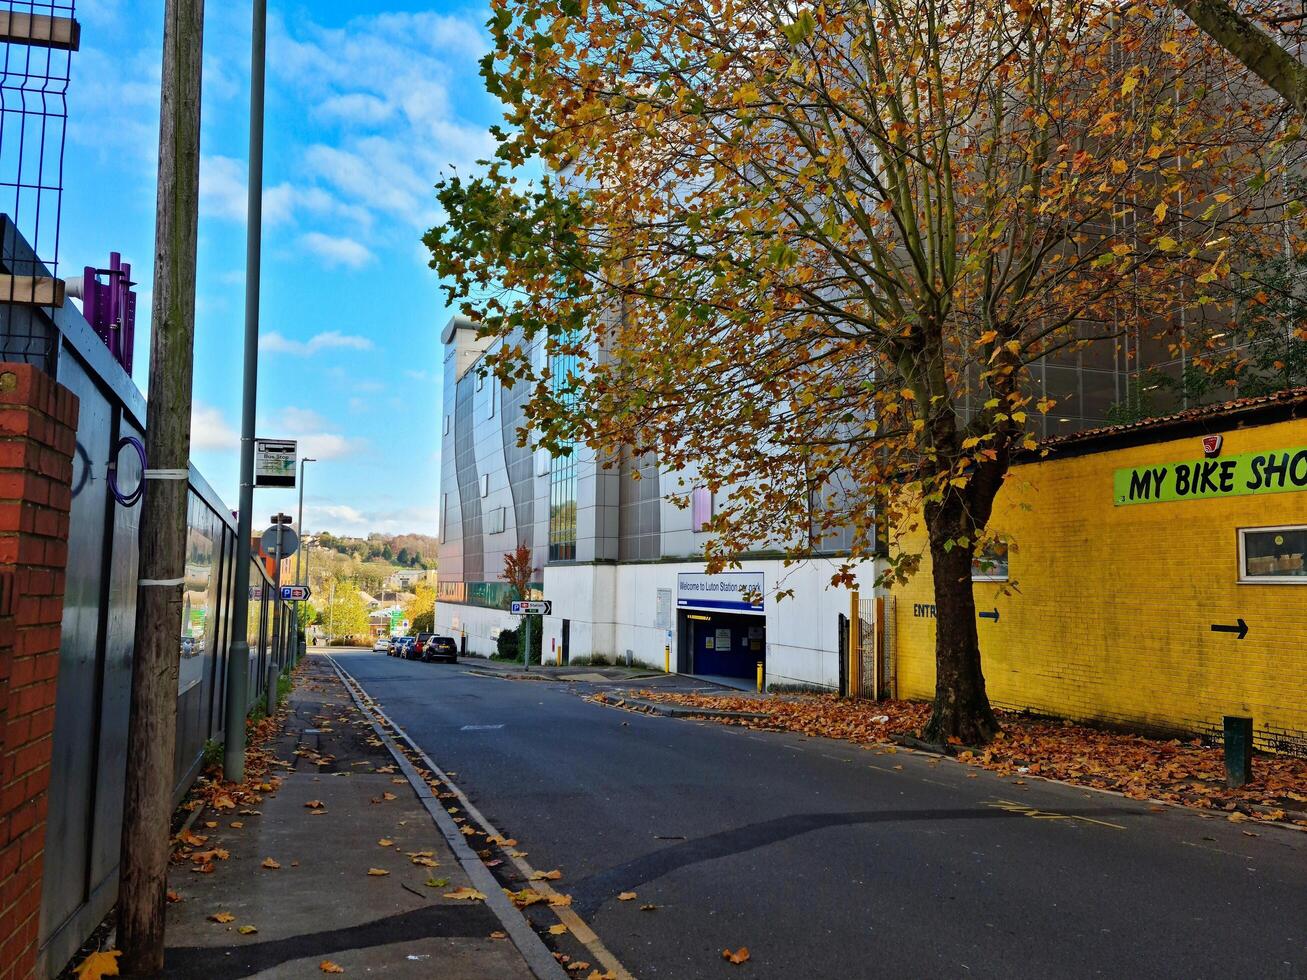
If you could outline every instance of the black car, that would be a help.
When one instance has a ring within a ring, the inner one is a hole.
[[[422,660],[429,662],[438,661],[452,663],[457,663],[458,647],[454,639],[450,637],[431,634],[421,634],[427,638],[422,648]]]

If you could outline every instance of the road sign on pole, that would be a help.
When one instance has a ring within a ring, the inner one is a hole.
[[[299,547],[299,537],[293,528],[288,525],[278,523],[268,527],[263,534],[261,540],[261,547],[264,553],[274,559],[279,561],[289,558],[295,554]]]
[[[311,595],[311,589],[307,586],[283,586],[281,590],[281,595],[283,600],[299,602],[308,600]]]
[[[511,601],[510,610],[511,615],[552,615],[552,601],[529,600]]]

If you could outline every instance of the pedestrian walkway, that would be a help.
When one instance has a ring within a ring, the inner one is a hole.
[[[467,980],[510,980],[535,976],[494,910],[482,901],[447,897],[473,884],[392,758],[323,657],[310,656],[299,669],[284,731],[273,752],[284,764],[280,784],[254,808],[206,810],[197,818],[172,867],[167,925],[167,977],[212,980],[319,976],[328,973],[406,978],[456,977]]]

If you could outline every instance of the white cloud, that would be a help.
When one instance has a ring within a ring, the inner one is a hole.
[[[328,265],[340,265],[356,269],[375,261],[375,257],[369,249],[355,240],[347,237],[338,237],[319,232],[309,232],[299,238],[299,243],[308,250],[315,253],[324,259]]]
[[[238,448],[240,443],[240,433],[229,424],[219,409],[213,406],[197,401],[192,404],[191,431],[191,450],[207,450],[218,451]]]
[[[259,342],[259,350],[271,353],[286,353],[301,356],[310,356],[323,350],[340,349],[369,350],[373,347],[372,340],[362,336],[345,334],[335,330],[317,333],[305,341],[295,340],[275,331],[262,335]]]
[[[317,412],[309,409],[291,406],[277,410],[271,424],[263,426],[270,431],[274,428],[285,437],[297,439],[299,458],[311,457],[316,460],[336,459],[361,453],[369,448],[368,440],[347,436],[334,431],[332,423]]]
[[[200,170],[200,208],[202,216],[244,222],[247,214],[247,184],[245,164],[234,158],[218,155],[201,157]]]
[[[435,535],[438,527],[438,507],[371,508],[361,509],[346,504],[309,500],[305,506],[305,522],[308,527],[325,529],[338,533],[360,534],[369,532],[392,533],[419,533]]]

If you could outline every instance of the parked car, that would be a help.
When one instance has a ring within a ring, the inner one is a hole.
[[[403,659],[420,659],[420,654],[416,653],[415,637],[409,636],[401,638],[401,644],[397,655]]]
[[[400,648],[403,637],[398,635],[395,635],[390,637],[387,651],[389,656],[397,656]]]
[[[427,662],[442,661],[440,662],[457,663],[458,646],[453,637],[430,634],[422,652],[422,659]]]
[[[429,632],[419,632],[414,639],[414,648],[410,655],[411,659],[422,660],[426,660],[425,651],[428,641],[436,634]]]
[[[372,649],[375,652],[384,652],[389,653],[390,649],[390,639],[387,637],[379,636],[374,642]]]

